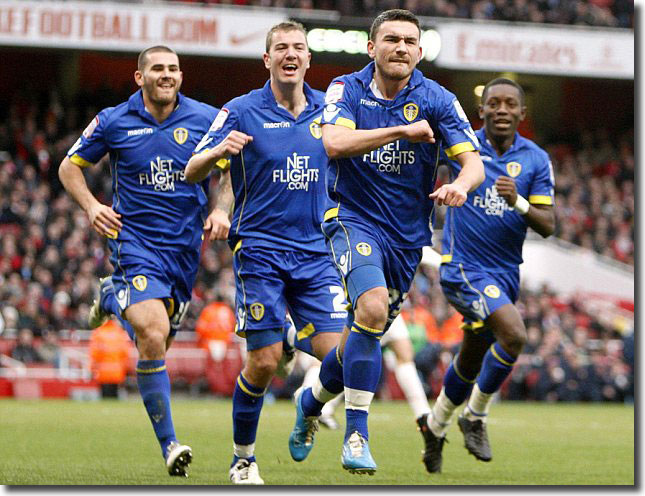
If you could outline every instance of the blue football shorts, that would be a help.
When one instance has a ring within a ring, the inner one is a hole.
[[[311,338],[321,332],[342,332],[347,315],[347,304],[342,283],[329,255],[302,251],[282,250],[260,246],[244,246],[244,239],[241,245],[236,246],[233,259],[236,285],[236,314],[237,318],[236,333],[246,338],[247,350],[252,351],[281,341],[286,330],[285,319],[288,310],[297,331],[295,347],[311,354]]]
[[[468,328],[475,330],[482,327],[473,324],[482,324],[494,311],[507,304],[514,304],[519,295],[519,269],[502,272],[489,272],[480,268],[460,263],[451,262],[440,264],[440,281],[443,293],[447,299],[463,316]]]
[[[353,310],[359,297],[367,291],[376,287],[386,287],[389,294],[389,308],[388,319],[385,330],[387,330],[400,311],[408,292],[422,256],[422,248],[405,249],[393,247],[377,227],[351,219],[344,219],[334,216],[323,222],[322,229],[327,239],[327,244],[338,270],[342,275],[350,303]],[[353,311],[348,318],[348,327],[353,322]]]
[[[112,278],[116,299],[122,312],[130,305],[150,299],[160,299],[165,303],[171,326],[170,335],[174,337],[182,322],[188,309],[199,264],[199,250],[181,251],[156,249],[145,247],[135,240],[115,240],[109,239],[109,246],[112,251],[110,261],[115,269]]]

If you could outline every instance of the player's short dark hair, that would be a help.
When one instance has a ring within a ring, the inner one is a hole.
[[[413,23],[421,32],[419,20],[416,15],[407,10],[401,9],[392,9],[383,12],[375,18],[371,26],[369,34],[369,39],[374,42],[380,26],[385,22],[390,21],[401,21]]]
[[[515,87],[518,91],[520,95],[520,105],[524,107],[525,101],[525,93],[523,89],[519,83],[510,79],[501,77],[492,80],[487,83],[484,88],[481,99],[482,104],[484,104],[486,100],[487,95],[489,88],[498,85],[509,85]]]
[[[266,38],[266,53],[268,53],[271,47],[272,43],[272,38],[273,34],[279,31],[284,31],[286,32],[296,30],[302,32],[307,40],[307,33],[305,27],[301,23],[294,21],[286,21],[275,25],[268,31]]]
[[[173,54],[177,55],[175,51],[170,48],[166,46],[160,45],[147,48],[140,53],[138,57],[138,70],[141,71],[143,70],[147,61],[148,54],[159,52],[173,53]]]

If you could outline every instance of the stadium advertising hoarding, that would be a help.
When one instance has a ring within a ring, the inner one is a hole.
[[[507,71],[557,75],[628,79],[634,79],[634,34],[632,30],[622,29],[580,28],[576,26],[558,27],[542,27],[538,26],[464,22],[443,22],[436,26],[442,40],[442,48],[435,62],[437,66],[463,70]]]
[[[424,26],[421,32],[421,43],[425,60],[443,68],[463,70],[514,72],[556,75],[626,79],[634,79],[634,31],[623,29],[583,28],[577,26],[564,27],[509,24],[497,22],[452,21],[436,18],[424,18]],[[363,55],[367,53],[368,27],[344,29],[316,26],[309,23],[308,41],[312,52],[339,53],[353,55]]]
[[[321,52],[355,54],[367,54],[367,42],[369,38],[369,33],[367,30],[355,29],[349,29],[345,30],[333,28],[314,27],[308,30],[308,44],[312,52]],[[422,29],[421,34],[420,43],[423,49],[423,54],[426,61],[431,62],[436,58],[441,49],[441,38],[437,31],[433,29]]]
[[[264,10],[256,11],[220,8],[206,8],[187,5],[157,4],[153,5],[100,2],[17,2],[13,0],[0,0],[0,45],[120,51],[136,52],[153,45],[162,44],[170,46],[181,54],[228,56],[258,58],[264,51],[265,34],[270,27],[285,20],[286,16],[278,10]]]

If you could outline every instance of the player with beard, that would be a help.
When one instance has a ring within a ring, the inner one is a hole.
[[[440,280],[445,297],[464,317],[464,337],[458,354],[446,372],[441,392],[429,416],[426,434],[432,440],[425,456],[433,472],[441,471],[443,443],[454,412],[470,396],[467,405],[458,419],[467,450],[481,461],[490,461],[492,457],[486,426],[487,417],[493,397],[509,374],[527,339],[524,322],[515,304],[519,295],[519,266],[522,262],[522,249],[528,226],[544,237],[550,236],[555,230],[554,199],[554,176],[551,162],[546,152],[533,142],[521,136],[517,130],[526,113],[524,90],[517,82],[504,78],[496,78],[485,86],[479,111],[485,126],[476,133],[482,145],[481,153],[486,169],[486,180],[469,197],[465,205],[459,209],[449,208],[445,219]],[[458,174],[458,163],[449,160],[451,175]]]
[[[178,442],[175,433],[170,408],[170,384],[164,357],[187,311],[198,267],[204,225],[212,224],[207,208],[208,180],[198,185],[185,182],[184,169],[196,146],[218,112],[214,107],[186,97],[179,92],[183,78],[177,54],[166,46],[154,46],[140,53],[134,79],[140,89],[122,104],[102,110],[87,127],[60,164],[59,177],[66,190],[85,211],[94,230],[108,239],[114,273],[101,280],[98,297],[90,311],[89,326],[95,328],[103,324],[110,314],[115,314],[135,342],[139,353],[136,369],[138,386],[170,475],[187,477],[187,468],[193,458],[191,448]],[[98,161],[109,152],[113,192],[113,206],[102,204],[88,189],[82,170]]]
[[[437,83],[424,77],[416,67],[421,58],[419,21],[410,11],[396,9],[383,12],[372,22],[367,49],[372,62],[359,72],[335,78],[327,90],[323,115],[323,142],[330,159],[328,189],[334,207],[326,212],[322,226],[331,253],[343,277],[352,307],[340,344],[321,365],[321,377],[330,363],[343,369],[346,416],[346,428],[341,458],[343,467],[353,473],[375,473],[377,466],[369,451],[367,417],[381,371],[381,349],[379,341],[400,311],[421,258],[423,246],[431,245],[430,222],[434,203],[458,207],[464,203],[468,194],[484,180],[484,170],[478,153],[479,145],[468,120],[455,96]],[[433,192],[439,155],[442,150],[461,164],[461,172],[456,179]],[[297,418],[319,416],[326,398],[314,388],[306,388],[300,396]]]

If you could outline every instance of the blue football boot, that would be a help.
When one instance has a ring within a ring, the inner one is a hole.
[[[305,417],[302,407],[302,394],[305,390],[301,388],[294,393],[294,400],[296,407],[296,421],[293,430],[289,437],[289,451],[294,461],[303,461],[308,455],[313,448],[315,432],[318,430],[318,416]]]
[[[368,443],[359,432],[355,431],[344,444],[341,459],[343,468],[353,474],[366,474],[373,475],[377,469],[377,465],[371,455]]]

